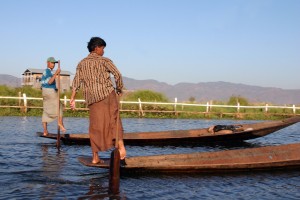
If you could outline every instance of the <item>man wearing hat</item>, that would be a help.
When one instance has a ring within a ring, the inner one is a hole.
[[[61,71],[59,67],[54,74],[53,71],[55,64],[59,62],[53,57],[49,57],[47,60],[47,67],[45,71],[44,70],[43,75],[41,79],[42,92],[43,100],[43,111],[42,120],[43,128],[44,130],[43,135],[48,135],[47,124],[48,123],[53,121],[57,118],[58,114],[57,112],[58,102],[58,95],[57,91],[56,82],[55,80]],[[66,130],[63,124],[62,110],[62,106],[60,106],[60,111],[59,124],[60,128],[64,133]]]

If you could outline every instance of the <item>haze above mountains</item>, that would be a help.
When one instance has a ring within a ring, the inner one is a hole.
[[[225,102],[228,101],[231,96],[240,96],[246,98],[249,102],[254,103],[268,103],[280,105],[291,104],[300,104],[300,89],[293,90],[283,89],[271,87],[264,87],[233,83],[225,82],[210,82],[188,83],[180,83],[172,85],[154,80],[138,80],[126,77],[123,77],[124,82],[126,90],[149,90],[159,92],[164,94],[168,97],[170,101],[174,101],[175,97],[180,102],[188,101],[191,96],[195,98],[196,102],[206,103],[208,101],[213,100]],[[13,76],[4,74],[0,74],[0,85],[5,85],[13,87],[21,87],[21,79]]]

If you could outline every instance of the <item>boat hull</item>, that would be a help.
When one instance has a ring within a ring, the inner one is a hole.
[[[242,124],[242,130],[234,132],[222,132],[222,131],[213,133],[209,132],[207,128],[187,130],[173,130],[169,131],[149,132],[125,133],[124,134],[123,138],[125,145],[134,145],[138,146],[153,145],[160,145],[197,144],[221,143],[231,142],[229,143],[253,139],[260,137],[262,137],[291,125],[300,121],[300,117],[294,117],[283,120],[257,123],[251,124]],[[83,133],[81,134],[61,134],[61,139],[63,143],[68,144],[74,144],[89,145],[90,143],[89,135]],[[47,136],[43,136],[43,132],[37,132],[38,136],[47,138],[52,139],[57,139],[56,134],[49,133]]]
[[[217,173],[222,173],[246,171],[267,170],[275,170],[300,169],[300,143],[272,146],[243,149],[212,152],[204,152],[185,154],[155,155],[157,156],[142,156],[125,158],[123,165],[121,165],[121,174],[142,173]],[[94,164],[86,165],[88,164],[81,161],[84,159],[92,159],[87,157],[82,157],[78,160],[84,165],[92,167],[109,168],[109,162],[100,165]]]

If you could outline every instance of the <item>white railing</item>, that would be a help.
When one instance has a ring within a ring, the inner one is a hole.
[[[300,108],[294,105],[286,106],[288,105],[281,106],[267,105],[269,104],[254,106],[256,105],[248,106],[243,106],[238,103],[235,105],[213,105],[208,102],[204,104],[188,103],[178,103],[176,97],[174,102],[142,102],[139,97],[138,101],[120,101],[121,111],[134,111],[139,112],[139,115],[144,116],[145,110],[143,110],[143,105],[163,105],[167,106],[168,105],[173,107],[173,110],[169,111],[162,111],[156,110],[153,112],[171,112],[175,113],[182,112],[189,112],[182,109],[186,106],[197,107],[203,107],[206,111],[202,113],[210,113],[212,108],[235,108],[237,113],[239,113],[241,108],[248,109],[260,109],[267,113],[269,112],[269,109],[280,109],[291,110],[294,115]],[[28,108],[41,108],[43,107],[32,106],[28,106],[28,100],[35,100],[42,101],[44,98],[28,97],[24,94],[19,93],[19,97],[14,97],[0,96],[0,99],[14,99],[19,100],[18,105],[13,106],[0,104],[0,108],[3,107],[21,108],[26,113]],[[134,104],[138,105],[138,110],[122,110],[123,104]],[[67,110],[71,108],[67,106],[70,100],[65,96],[61,100]],[[77,103],[84,103],[86,100],[75,99],[75,108]],[[79,110],[88,110],[88,108],[76,108]],[[177,108],[181,105],[181,111]],[[152,112],[148,110],[147,112]]]

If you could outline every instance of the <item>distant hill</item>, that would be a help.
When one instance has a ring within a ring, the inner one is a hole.
[[[20,87],[21,85],[21,78],[18,78],[14,76],[5,74],[0,74],[0,85],[6,85],[12,87]]]
[[[173,101],[176,96],[179,102],[188,101],[189,97],[194,97],[197,102],[205,103],[211,100],[223,101],[228,101],[232,95],[239,96],[246,98],[249,102],[254,103],[258,102],[271,103],[280,105],[289,104],[300,104],[300,89],[295,90],[291,90],[269,87],[249,86],[251,85],[240,84],[225,82],[182,83],[172,85],[154,80],[138,80],[130,78],[124,77],[123,78],[126,90],[150,90],[162,93],[168,97],[170,101]],[[5,85],[13,87],[21,87],[21,79],[13,76],[4,74],[0,74],[0,85]]]
[[[191,97],[195,98],[197,102],[205,103],[210,100],[227,101],[232,95],[236,96],[240,96],[246,98],[249,102],[254,103],[258,102],[261,103],[263,102],[283,105],[284,104],[300,104],[300,89],[294,90],[289,90],[277,88],[269,87],[249,86],[251,85],[240,84],[225,82],[216,82],[194,83],[179,83],[174,85],[170,85],[163,82],[159,82],[155,80],[137,80],[129,78],[124,77],[124,82],[126,89],[131,90],[135,90],[146,89],[163,93],[168,97],[170,101],[173,101],[176,96],[179,102],[186,101]]]

